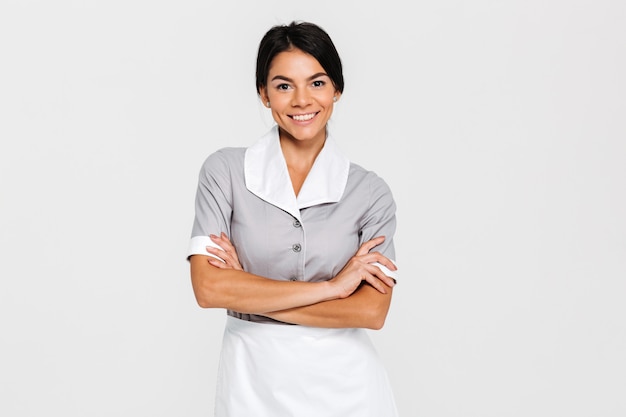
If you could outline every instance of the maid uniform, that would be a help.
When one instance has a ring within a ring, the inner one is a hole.
[[[277,280],[306,281],[314,282],[328,280],[337,275],[361,244],[383,234],[387,239],[375,249],[394,262],[395,256],[393,238],[396,228],[395,203],[389,187],[379,176],[351,162],[341,154],[332,136],[328,136],[298,195],[295,195],[279,142],[278,129],[276,125],[250,148],[223,148],[210,155],[201,167],[195,203],[195,215],[188,255],[200,254],[209,256],[205,246],[217,246],[207,236],[224,232],[236,248],[240,263],[245,271]],[[224,332],[218,374],[214,417],[397,417],[397,410],[387,374],[366,330],[361,328],[320,328],[282,323],[260,315],[244,314],[229,309]],[[397,273],[377,264],[386,275],[397,278]]]

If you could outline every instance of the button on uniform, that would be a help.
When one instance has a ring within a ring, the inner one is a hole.
[[[290,274],[294,274],[287,279],[293,282],[301,280],[298,277],[302,278],[304,275],[304,260],[302,259],[303,253],[303,243],[293,243],[291,247],[293,253],[298,255],[293,256],[292,260],[294,263],[290,273]],[[303,227],[301,221],[296,218],[292,217],[291,224],[293,228],[289,234],[294,238],[298,240],[304,239],[304,232]]]

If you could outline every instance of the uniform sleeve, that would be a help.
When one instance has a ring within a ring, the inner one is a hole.
[[[187,260],[192,255],[197,254],[213,256],[206,251],[206,246],[221,248],[210,240],[209,234],[219,235],[223,231],[230,237],[230,227],[232,211],[232,183],[229,165],[223,152],[218,151],[207,158],[203,164],[199,174],[195,202],[195,214],[189,246],[187,254]]]
[[[371,172],[371,179],[369,189],[369,210],[364,218],[361,230],[360,243],[361,244],[375,237],[381,236],[385,236],[385,241],[381,244],[372,250],[379,252],[391,260],[397,267],[394,241],[394,237],[396,229],[396,205],[391,190],[384,180]],[[379,263],[375,263],[385,274],[397,280],[398,278],[398,270],[392,271]]]

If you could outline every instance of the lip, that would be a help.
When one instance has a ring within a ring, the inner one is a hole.
[[[321,112],[318,111],[316,112],[311,112],[298,114],[288,115],[291,120],[296,123],[301,124],[307,124],[311,122],[316,119],[317,115]],[[311,118],[306,118],[302,120],[299,120],[294,117],[309,117]]]

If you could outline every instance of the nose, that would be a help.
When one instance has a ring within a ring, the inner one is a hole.
[[[303,107],[309,104],[311,100],[311,95],[307,88],[297,88],[294,92],[292,99],[292,106],[298,106]]]

